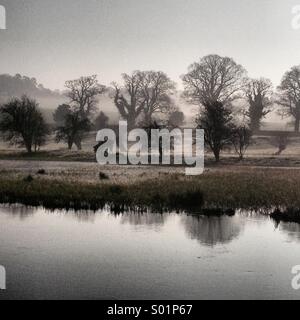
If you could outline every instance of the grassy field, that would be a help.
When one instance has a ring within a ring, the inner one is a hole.
[[[239,161],[232,151],[223,152],[221,163],[216,166],[211,155],[206,155],[206,169],[203,175],[195,177],[188,177],[184,175],[184,166],[121,166],[115,165],[99,166],[95,161],[95,155],[92,148],[94,144],[93,134],[84,142],[82,151],[66,150],[65,145],[57,145],[52,141],[44,151],[29,155],[20,150],[13,148],[7,148],[4,144],[0,145],[0,202],[7,203],[20,203],[36,206],[40,205],[50,208],[90,209],[95,210],[108,206],[114,211],[138,210],[204,212],[218,214],[222,212],[232,213],[232,209],[262,210],[269,213],[273,213],[273,217],[283,220],[288,217],[289,221],[300,220],[300,144],[297,137],[291,140],[287,149],[279,156],[275,156],[276,149],[267,138],[256,139],[254,144],[250,148],[244,161]]]
[[[67,170],[60,168],[58,162],[55,166],[42,168],[38,166],[31,167],[26,170],[19,165],[12,166],[0,172],[0,203],[21,203],[26,205],[43,206],[47,208],[86,209],[96,210],[108,206],[113,212],[120,212],[128,210],[150,210],[158,212],[169,211],[203,212],[214,213],[226,212],[231,213],[233,209],[261,210],[269,213],[277,208],[281,212],[293,208],[293,217],[298,219],[300,204],[300,170],[296,169],[254,168],[249,167],[208,170],[203,175],[195,177],[186,176],[175,168],[132,167],[128,169],[117,166],[104,169],[88,163],[79,176],[80,169]],[[122,176],[125,172],[129,176]]]
[[[289,138],[289,142],[286,150],[283,151],[281,155],[274,155],[278,150],[275,145],[272,137],[255,137],[252,144],[247,151],[244,162],[238,161],[238,158],[233,150],[227,150],[221,154],[221,164],[224,166],[228,165],[241,166],[295,167],[300,167],[300,138]],[[56,144],[52,135],[48,140],[47,143],[39,152],[30,154],[26,153],[24,149],[20,149],[10,146],[6,143],[0,140],[0,160],[52,161],[67,162],[87,162],[96,163],[95,154],[92,147],[96,144],[95,138],[96,136],[96,132],[92,132],[87,135],[83,142],[81,152],[75,149],[71,150],[67,150],[66,145],[61,143]],[[206,153],[206,167],[214,167],[215,165],[213,157],[210,153]]]

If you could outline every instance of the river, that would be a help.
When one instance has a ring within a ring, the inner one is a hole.
[[[159,214],[149,213],[145,214],[127,213],[115,215],[105,211],[95,213],[91,212],[81,212],[47,211],[41,208],[26,208],[22,206],[0,206],[0,263],[6,270],[6,290],[0,290],[0,299],[191,299],[300,299],[300,291],[293,290],[291,283],[293,276],[291,272],[293,266],[300,265],[300,225],[293,223],[282,223],[278,225],[267,216],[246,212],[237,212],[234,216],[210,217],[173,213]]]

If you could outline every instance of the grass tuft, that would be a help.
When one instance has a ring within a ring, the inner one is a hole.
[[[102,180],[109,180],[109,176],[106,174],[102,172],[100,172],[99,175],[99,179]]]
[[[22,180],[27,183],[32,183],[30,182],[34,181],[34,178],[30,175],[29,175]]]
[[[37,172],[38,175],[46,175],[47,173],[45,169],[39,169]]]

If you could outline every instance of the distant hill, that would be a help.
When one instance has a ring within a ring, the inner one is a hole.
[[[6,74],[0,74],[0,103],[5,103],[10,99],[16,97],[20,97],[25,94],[32,98],[37,100],[44,114],[47,121],[52,121],[52,113],[55,108],[60,104],[66,101],[66,98],[58,91],[53,91],[44,87],[41,83],[40,85],[35,78],[31,78],[17,74],[13,76]]]
[[[6,74],[0,74],[0,104],[6,102],[10,99],[16,97],[20,97],[25,94],[32,98],[36,99],[39,104],[47,122],[52,123],[53,121],[53,112],[59,105],[64,103],[68,103],[68,100],[61,91],[54,91],[46,88],[41,84],[39,84],[35,78],[32,78],[18,74],[14,76]],[[119,118],[118,112],[112,100],[107,93],[106,95],[99,97],[99,109],[107,113],[110,118],[112,122],[117,122]]]
[[[37,98],[59,98],[63,95],[58,91],[53,91],[44,87],[42,84],[38,84],[37,80],[35,78],[31,78],[17,74],[13,76],[6,74],[0,74],[0,96],[3,98],[18,97],[24,94]]]

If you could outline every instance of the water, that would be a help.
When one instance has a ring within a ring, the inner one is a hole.
[[[203,217],[181,214],[147,214],[141,215],[133,214],[113,215],[106,212],[93,213],[49,212],[42,209],[27,209],[23,207],[0,207],[0,264],[6,268],[7,276],[7,291],[0,291],[0,299],[190,299],[300,299],[300,291],[295,291],[291,285],[292,275],[291,270],[294,265],[300,265],[300,225],[289,223],[283,223],[277,226],[267,217],[256,214],[239,213],[233,217]]]

